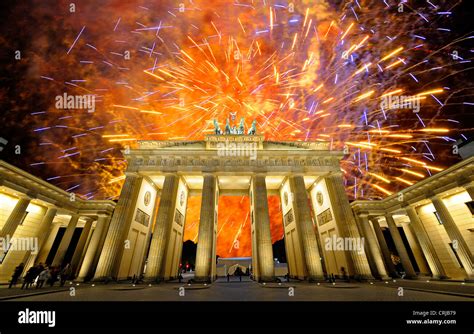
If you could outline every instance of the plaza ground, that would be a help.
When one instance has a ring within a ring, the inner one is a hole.
[[[22,290],[18,287],[9,289],[5,286],[0,287],[0,301],[132,301],[398,301],[402,302],[425,301],[459,301],[474,302],[474,284],[458,282],[416,281],[406,280],[367,282],[346,282],[326,283],[288,282],[265,284],[260,284],[243,277],[242,283],[235,277],[229,282],[225,279],[219,279],[210,285],[181,283],[175,282],[147,285],[149,284],[115,283],[104,284],[80,283],[80,284],[69,282],[63,287]]]

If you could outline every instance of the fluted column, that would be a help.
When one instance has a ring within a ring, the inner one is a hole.
[[[401,262],[406,274],[406,278],[416,278],[416,274],[410,259],[407,251],[395,222],[391,214],[387,214],[385,216],[389,230],[393,240],[399,256],[400,256]]]
[[[71,242],[77,223],[79,219],[79,215],[73,214],[75,215],[72,215],[65,232],[62,238],[54,258],[51,265],[54,266],[61,266],[65,256],[68,248]]]
[[[469,249],[465,240],[451,215],[448,209],[440,197],[434,195],[431,200],[440,218],[445,229],[462,264],[467,274],[467,279],[472,280],[474,279],[474,260],[472,254]]]
[[[295,214],[295,218],[299,234],[302,242],[304,255],[309,278],[309,280],[320,280],[324,278],[321,260],[311,214],[311,210],[303,176],[301,175],[293,175],[289,177],[290,187],[293,194],[293,207]]]
[[[51,225],[56,215],[57,211],[56,207],[48,207],[45,214],[42,219],[36,235],[38,242],[38,248],[37,253],[33,253],[29,250],[25,256],[27,260],[24,271],[26,273],[28,269],[33,266],[38,255],[43,246],[46,241],[48,232]]]
[[[123,253],[125,239],[129,231],[131,222],[131,218],[134,213],[131,208],[136,201],[141,184],[142,178],[135,174],[127,174],[119,199],[114,211],[108,232],[104,244],[98,263],[96,271],[94,276],[94,280],[99,280],[110,279],[116,276],[117,269],[117,265]]]
[[[0,232],[0,238],[6,238],[8,237],[12,238],[24,215],[29,204],[30,204],[31,198],[27,197],[21,197],[17,202],[12,211],[8,217]]]
[[[427,261],[429,267],[431,271],[433,278],[447,278],[446,273],[437,255],[434,247],[414,207],[408,206],[405,209],[410,220],[410,223],[412,226],[420,245],[420,247]]]
[[[253,196],[252,196],[255,220],[256,245],[258,249],[257,251],[259,270],[259,281],[273,281],[275,277],[273,253],[272,246],[270,225],[265,175],[259,173],[253,177],[252,184],[252,188]]]
[[[211,281],[211,268],[212,264],[215,260],[213,253],[214,237],[215,239],[214,226],[216,223],[216,207],[217,183],[216,176],[212,174],[205,174],[203,186],[198,237],[198,241],[196,257],[196,264],[195,279],[198,281]]]
[[[376,218],[372,218],[371,220],[378,243],[380,247],[385,264],[388,271],[388,274],[393,277],[398,277],[395,267],[392,260],[390,252],[378,220]]]
[[[376,237],[369,224],[370,224],[367,215],[360,215],[359,217],[360,221],[361,233],[365,239],[364,245],[368,251],[368,258],[371,258],[373,262],[373,265],[376,269],[378,276],[383,279],[388,279],[389,277],[387,274],[382,257],[382,253],[378,246],[377,242]]]
[[[104,241],[110,220],[110,216],[99,216],[97,220],[95,228],[85,254],[84,259],[80,268],[77,280],[79,281],[83,281],[89,278],[92,270],[97,262],[94,263],[94,259],[98,259],[97,253],[101,251],[101,240]]]
[[[87,219],[81,234],[75,250],[71,261],[71,266],[73,275],[74,277],[76,273],[80,264],[81,259],[84,252],[84,248],[85,246],[90,233],[93,221],[92,219]]]
[[[359,234],[352,210],[350,206],[344,185],[341,173],[334,173],[325,177],[327,188],[334,214],[337,227],[341,237],[348,238],[352,238],[352,240],[356,240],[360,238]],[[347,260],[352,262],[355,277],[362,279],[373,279],[365,252],[361,253],[356,250],[349,250],[350,258]]]
[[[173,220],[179,182],[179,177],[175,174],[167,174],[164,181],[163,188],[161,192],[161,196],[150,247],[145,275],[145,279],[148,281],[159,281],[163,279],[163,268],[166,256],[167,245]]]

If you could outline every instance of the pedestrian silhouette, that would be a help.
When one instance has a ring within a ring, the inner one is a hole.
[[[46,281],[47,281],[51,278],[51,274],[49,268],[47,267],[45,267],[43,271],[41,271],[38,277],[38,281],[36,286],[37,290],[38,288],[42,288],[45,282]]]
[[[18,280],[22,273],[24,269],[24,263],[20,263],[15,269],[12,275],[11,282],[10,280],[9,288],[16,285]]]

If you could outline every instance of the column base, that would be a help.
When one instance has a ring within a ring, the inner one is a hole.
[[[464,281],[468,283],[474,283],[474,276],[469,276],[465,278]]]
[[[145,277],[143,280],[144,283],[149,284],[154,283],[158,284],[165,281],[164,277]]]
[[[308,282],[313,283],[318,283],[325,282],[326,280],[324,276],[311,276],[307,277]]]
[[[277,280],[275,276],[270,276],[266,277],[259,277],[258,281],[259,283],[268,282],[268,283],[273,282],[277,282]]]
[[[196,277],[193,279],[191,280],[195,283],[208,283],[206,284],[212,283],[213,280],[212,280],[211,276],[206,276],[208,277]]]
[[[115,282],[116,280],[116,279],[112,277],[108,277],[102,276],[104,277],[95,277],[90,281],[95,282],[102,282],[106,284],[110,282]]]
[[[406,275],[402,278],[404,279],[415,280],[419,280],[420,278],[419,276],[415,275]]]
[[[372,281],[376,279],[371,275],[367,275],[367,274],[362,275],[358,274],[359,275],[354,275],[349,278],[351,278],[355,280],[364,281]]]

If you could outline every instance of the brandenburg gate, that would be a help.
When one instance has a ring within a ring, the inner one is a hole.
[[[324,272],[339,272],[339,268],[332,268],[342,264],[349,276],[361,279],[368,279],[372,277],[366,254],[355,250],[346,250],[342,252],[327,252],[321,241],[335,236],[345,238],[361,238],[346,194],[339,162],[343,156],[342,152],[330,150],[328,142],[265,141],[264,136],[256,134],[222,134],[220,130],[201,141],[139,141],[137,148],[123,151],[128,163],[125,181],[115,209],[94,276],[94,280],[123,279],[144,273],[145,280],[150,282],[166,280],[177,277],[181,255],[188,196],[193,195],[202,195],[198,236],[195,275],[195,281],[212,282],[216,277],[216,250],[218,199],[220,195],[248,195],[250,199],[253,277],[261,283],[275,279],[267,195],[278,194],[280,198],[284,229],[284,239],[290,276],[314,281],[324,279]]]

